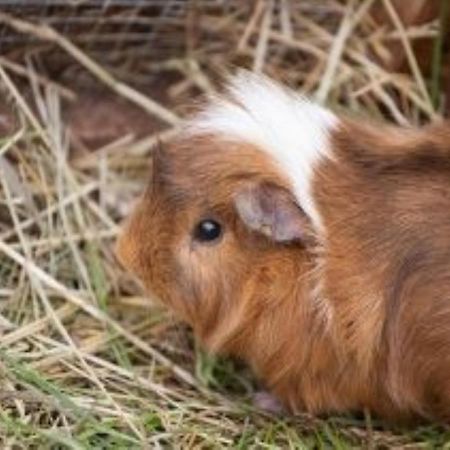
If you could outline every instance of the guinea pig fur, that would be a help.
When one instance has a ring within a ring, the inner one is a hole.
[[[367,409],[389,421],[402,421],[421,418],[450,422],[450,127],[444,123],[418,129],[366,124],[342,118],[265,78],[242,71],[232,79],[224,93],[210,100],[168,147],[155,151],[151,182],[124,227],[116,249],[120,259],[165,304],[190,325],[209,350],[233,355],[246,360],[275,396],[293,412],[306,411],[316,414]]]

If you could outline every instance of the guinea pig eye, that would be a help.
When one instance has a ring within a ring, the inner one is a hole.
[[[197,224],[194,230],[194,237],[197,241],[204,242],[209,242],[217,240],[221,236],[222,232],[222,228],[220,224],[216,221],[212,219],[207,219],[202,221]]]

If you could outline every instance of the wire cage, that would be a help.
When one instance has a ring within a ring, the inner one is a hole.
[[[56,39],[46,39],[45,27],[40,33],[26,33],[11,24],[11,17],[50,28],[121,80],[143,88],[160,72],[175,71],[190,77],[200,90],[211,90],[213,82],[239,66],[265,72],[306,93],[319,92],[319,99],[338,105],[344,104],[357,112],[370,110],[371,114],[387,116],[401,123],[423,121],[433,116],[436,99],[432,99],[426,85],[434,43],[439,33],[439,22],[436,8],[427,7],[412,17],[400,1],[394,1],[398,12],[385,7],[383,2],[366,1],[359,3],[331,0],[316,2],[288,0],[254,0],[246,2],[235,0],[84,0],[74,1],[52,0],[4,1],[0,1],[0,54],[14,60],[26,58],[39,62],[49,76],[57,77],[68,71],[73,76],[73,58]],[[330,67],[330,55],[337,59],[336,67]],[[416,47],[421,51],[414,55]]]
[[[146,72],[144,67],[147,63],[183,56],[193,44],[197,31],[197,16],[201,13],[222,15],[233,10],[239,2],[214,0],[208,0],[199,2],[186,0],[97,0],[73,1],[55,0],[25,1],[0,1],[0,9],[3,13],[31,22],[49,26],[85,52],[94,59],[105,65],[108,69],[120,74],[130,80],[138,75]],[[59,71],[62,63],[66,64],[70,61],[64,57],[64,52],[49,43],[37,42],[36,37],[13,31],[4,22],[0,27],[0,54],[14,57],[25,52],[40,56],[48,62],[47,67],[55,72]]]

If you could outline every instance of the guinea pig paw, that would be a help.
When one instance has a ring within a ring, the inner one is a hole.
[[[276,415],[280,415],[286,412],[284,407],[277,397],[267,391],[262,390],[254,393],[252,401],[253,405],[257,408],[265,412]]]

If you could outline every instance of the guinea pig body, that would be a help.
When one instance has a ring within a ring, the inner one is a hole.
[[[292,410],[324,413],[368,409],[393,422],[418,417],[450,421],[450,170],[450,129],[445,124],[419,130],[371,126],[342,119],[262,77],[241,73],[231,83],[226,94],[207,105],[167,148],[155,152],[152,181],[126,224],[118,245],[119,257],[158,297],[190,325],[210,350],[234,355],[246,360],[274,394]]]

